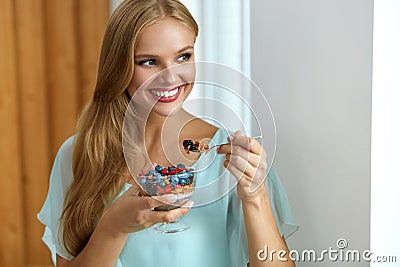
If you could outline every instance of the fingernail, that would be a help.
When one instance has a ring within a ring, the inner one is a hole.
[[[245,135],[241,132],[243,131],[237,130],[234,135],[243,136]]]
[[[193,201],[189,201],[191,202],[185,207],[189,208],[189,209],[193,207],[194,203]]]
[[[234,136],[228,136],[228,142],[232,142],[234,140]]]
[[[173,194],[169,194],[171,195],[168,195],[167,200],[168,198],[168,202],[172,203],[176,202],[177,198],[177,196]]]

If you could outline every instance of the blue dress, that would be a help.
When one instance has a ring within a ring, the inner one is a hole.
[[[177,267],[181,266],[190,267],[245,267],[248,262],[247,240],[240,199],[238,198],[235,186],[236,179],[222,166],[226,156],[211,152],[207,154],[202,154],[192,167],[199,171],[197,178],[196,188],[193,198],[196,205],[184,216],[180,220],[189,225],[191,229],[174,234],[162,234],[154,232],[151,228],[130,234],[117,262],[116,267],[146,267],[165,266]],[[74,143],[74,137],[69,137],[60,148],[55,159],[51,174],[48,195],[37,218],[46,226],[42,239],[51,251],[52,259],[55,264],[56,253],[65,259],[72,260],[72,256],[68,254],[59,239],[59,220],[62,210],[64,197],[72,179],[72,155]],[[283,187],[272,166],[265,181],[267,192],[279,231],[286,239],[299,228],[294,219]],[[229,132],[219,129],[213,137],[210,144],[225,143]],[[120,195],[124,193],[132,185],[126,184]]]

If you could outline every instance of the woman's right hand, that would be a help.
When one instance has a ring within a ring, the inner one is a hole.
[[[152,209],[156,207],[168,204],[173,204],[178,198],[172,194],[154,197],[146,196],[138,196],[139,188],[135,183],[131,188],[127,190],[124,194],[115,201],[110,208],[105,211],[99,222],[99,226],[115,235],[126,234],[143,230],[157,223],[172,222],[184,215],[189,211],[193,204],[193,202],[189,202],[188,205],[168,211],[153,211]]]

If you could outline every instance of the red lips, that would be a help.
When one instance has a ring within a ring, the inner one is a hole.
[[[175,101],[179,96],[183,89],[184,85],[180,85],[168,90],[162,89],[151,89],[149,93],[151,94],[153,98],[157,100],[159,102],[165,103],[169,103]],[[178,91],[175,95],[168,97],[158,96],[151,92],[153,91],[166,92],[170,92],[175,90],[178,89]]]

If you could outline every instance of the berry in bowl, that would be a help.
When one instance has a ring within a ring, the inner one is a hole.
[[[154,211],[167,211],[181,207],[189,202],[195,188],[196,178],[196,174],[194,168],[188,168],[181,163],[176,166],[163,167],[159,165],[154,165],[151,169],[138,173],[136,178],[141,190],[141,195],[152,196],[160,196],[170,194],[176,195],[177,199],[173,204],[167,204],[154,208]],[[175,233],[189,229],[190,227],[181,222],[176,221],[172,223],[164,223],[156,225],[153,229],[157,232],[166,233]]]

